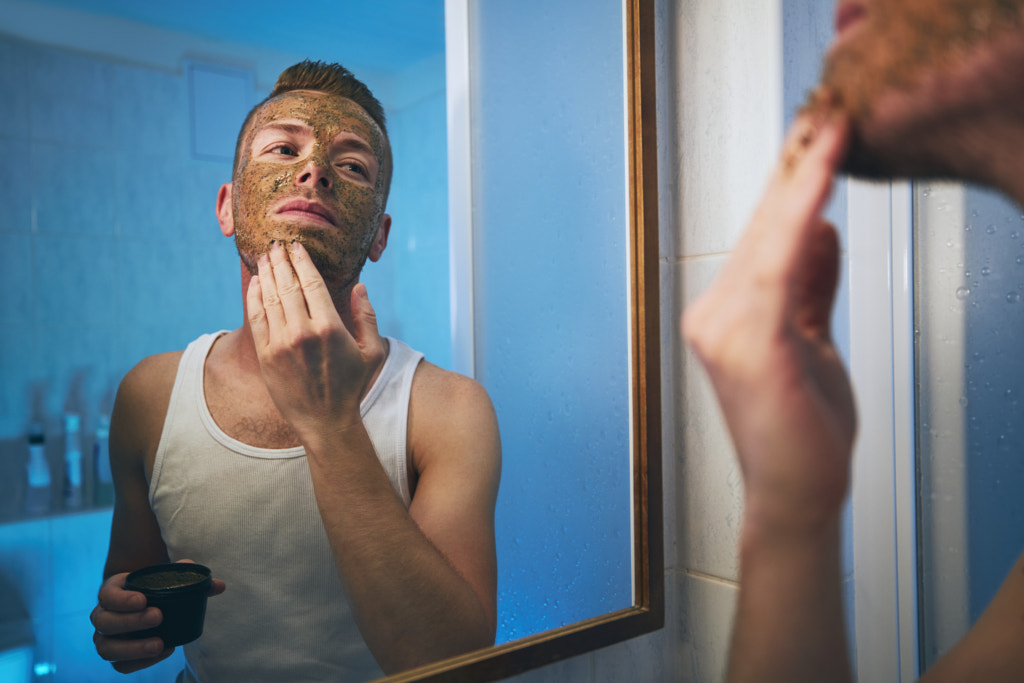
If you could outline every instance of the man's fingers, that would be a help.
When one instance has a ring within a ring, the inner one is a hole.
[[[291,324],[300,324],[308,318],[309,314],[304,289],[293,266],[289,251],[280,242],[275,240],[272,244],[269,256],[274,274],[276,290],[281,303],[284,316],[286,321]]]
[[[147,659],[130,661],[116,661],[112,663],[113,668],[119,673],[124,674],[130,674],[154,665],[167,658],[174,652],[174,647],[163,649],[162,653],[155,657]]]
[[[268,335],[273,336],[276,331],[283,329],[286,321],[280,298],[277,289],[277,284],[274,269],[270,262],[269,255],[265,254],[259,258],[258,265],[259,282],[261,293],[261,301],[268,328]]]
[[[313,318],[320,318],[337,313],[323,278],[311,260],[304,246],[296,240],[290,246],[288,251],[291,264],[300,284],[309,316]]]
[[[246,292],[247,314],[250,327],[257,349],[267,346],[269,342],[269,331],[265,308],[264,308],[261,282],[258,275],[253,275]]]
[[[375,312],[369,300],[366,287],[363,283],[357,283],[352,291],[350,304],[352,312],[355,339],[358,345],[366,354],[367,350],[372,354],[376,353],[376,347],[380,347],[380,337]]]
[[[119,612],[97,606],[89,617],[97,632],[105,636],[117,636],[158,626],[162,621],[162,614],[158,607],[148,607],[141,611],[135,612]]]

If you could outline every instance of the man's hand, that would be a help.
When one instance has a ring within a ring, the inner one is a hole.
[[[324,281],[301,244],[293,241],[288,250],[275,241],[269,254],[258,260],[258,276],[252,278],[247,293],[248,316],[264,380],[277,408],[305,445],[311,440],[333,441],[325,431],[342,433],[361,421],[359,409],[360,400],[385,356],[384,343],[378,332],[374,313],[362,284],[353,287],[350,300],[354,337],[344,325]]]
[[[746,489],[746,522],[760,531],[783,534],[830,522],[837,517],[848,486],[850,458],[855,429],[854,406],[848,378],[830,337],[829,322],[838,273],[838,242],[834,229],[820,217],[845,146],[848,124],[835,114],[802,115],[794,125],[762,201],[739,244],[712,286],[687,311],[682,324],[685,337],[703,363],[718,395],[738,453]]]
[[[126,634],[157,627],[162,621],[162,614],[159,608],[147,606],[146,596],[141,593],[123,589],[128,572],[110,575],[103,583],[99,592],[98,603],[89,617],[95,629],[93,640],[98,654],[105,660],[110,661],[116,671],[127,674],[150,667],[167,658],[174,652],[174,647],[166,647],[159,637],[139,639],[125,638]],[[223,581],[214,579],[209,595],[214,596],[223,593],[226,587]]]

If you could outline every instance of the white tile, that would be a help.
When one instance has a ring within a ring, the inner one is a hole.
[[[590,652],[582,655],[558,662],[506,679],[510,683],[565,683],[570,681],[574,683],[591,683],[593,679],[593,656]]]
[[[54,605],[52,586],[52,552],[50,522],[47,518],[31,521],[0,525],[0,579],[16,593],[33,619],[45,619],[51,617]]]
[[[63,615],[90,611],[95,606],[98,592],[103,576],[103,569],[108,547],[112,512],[108,510],[65,515],[53,518],[52,540],[53,544],[55,613],[59,617]]]
[[[773,109],[776,102],[781,110],[781,74],[776,79],[771,72],[777,60],[777,38],[772,30],[777,10],[774,3],[752,3],[745,0],[720,0],[716,2],[681,0],[676,4],[675,84],[670,96],[674,96],[678,121],[675,173],[677,179],[676,218],[682,236],[675,253],[688,256],[717,253],[729,250],[753,212],[775,158],[781,136],[781,112]],[[755,63],[761,68],[748,68]]]
[[[728,583],[680,573],[678,584],[680,596],[680,608],[676,617],[678,621],[678,642],[668,644],[668,653],[675,658],[675,680],[697,683],[724,681],[738,590],[736,586]]]
[[[676,349],[675,367],[682,367],[678,389],[679,411],[676,435],[678,450],[677,496],[680,566],[724,579],[735,580],[738,576],[737,546],[742,516],[742,481],[732,445],[713,390],[699,362],[691,351],[685,349],[680,336]],[[708,286],[726,257],[686,260],[677,271],[679,301],[690,302]]]

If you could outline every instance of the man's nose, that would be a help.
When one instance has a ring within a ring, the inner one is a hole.
[[[315,159],[310,159],[300,173],[296,177],[296,184],[300,186],[320,186],[325,189],[331,189],[332,183],[327,167]]]

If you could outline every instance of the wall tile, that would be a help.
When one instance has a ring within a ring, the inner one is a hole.
[[[92,606],[88,610],[69,613],[58,616],[53,622],[55,647],[52,660],[56,668],[53,680],[57,682],[70,681],[86,683],[109,683],[115,680],[120,680],[120,675],[113,670],[111,664],[105,661],[96,653],[92,638],[94,630],[89,619]]]
[[[26,138],[7,138],[9,132],[4,119],[5,113],[0,109],[0,142],[5,150],[5,163],[0,164],[0,205],[5,208],[0,214],[0,233],[29,233],[32,228],[31,146]],[[4,43],[0,42],[0,59],[2,59],[2,50]],[[0,80],[6,87],[6,81]]]
[[[28,422],[32,400],[34,341],[33,328],[27,325],[5,324],[3,333],[0,337],[0,377],[4,378],[0,384],[0,437],[14,436],[24,438],[25,429]]]
[[[36,324],[84,325],[109,326],[116,322],[120,297],[117,285],[118,262],[116,253],[107,242],[83,237],[48,235],[35,235],[33,245],[36,298],[35,317]]]
[[[120,266],[118,274],[118,288],[131,296],[125,296],[120,312],[119,321],[123,327],[151,323],[155,318],[169,322],[188,318],[190,310],[196,305],[191,299],[193,271],[191,251],[195,248],[185,243],[160,240],[120,240],[115,249],[115,259]]]
[[[243,323],[242,285],[240,261],[233,241],[222,237],[219,242],[195,244],[189,255],[193,271],[187,295],[191,306],[187,328],[192,339],[202,333],[238,327]]]
[[[0,100],[0,128],[5,136],[16,139],[27,139],[29,135],[29,79],[26,71],[32,50],[27,44],[16,41],[0,41],[0,83],[3,83],[3,96]],[[4,177],[0,171],[0,178]]]
[[[28,234],[15,234],[2,236],[3,250],[0,254],[0,292],[4,293],[0,306],[0,325],[23,325],[32,323],[33,290],[32,285],[34,281],[33,275],[32,240]],[[5,205],[0,197],[0,207]]]
[[[188,155],[189,145],[188,100],[183,78],[179,75],[166,74],[150,69],[118,65],[113,65],[111,80],[111,96],[116,105],[111,107],[111,113],[114,135],[114,143],[117,148],[145,154],[161,154],[181,159]]]
[[[37,676],[32,683],[54,683],[59,680],[53,668],[56,648],[55,641],[54,619],[48,615],[44,618],[33,618],[33,628],[36,641],[34,659],[34,665],[38,667],[48,667],[49,672]]]
[[[772,104],[781,97],[781,82],[768,73],[777,45],[771,26],[775,3],[752,3],[741,0],[721,0],[717,2],[680,1],[675,4],[678,49],[674,52],[676,81],[670,95],[676,99],[678,145],[675,151],[676,218],[681,228],[676,247],[677,256],[706,255],[730,250],[754,209],[774,161],[781,135],[781,112],[773,117]],[[748,67],[753,64],[765,65],[765,69]]]
[[[216,217],[216,199],[221,185],[231,181],[231,163],[192,160],[186,162],[182,189],[183,205],[182,209],[184,222],[183,233],[188,239],[210,243],[219,243],[226,239],[221,233]]]
[[[588,653],[527,672],[507,679],[508,683],[565,683],[569,681],[573,683],[591,683],[593,679],[593,653]]]
[[[186,166],[183,160],[167,155],[140,154],[130,150],[118,152],[115,159],[116,213],[119,236],[168,241],[185,241],[188,229],[183,192],[185,185]]]
[[[65,412],[79,412],[83,417],[83,432],[91,426],[90,421],[101,408],[108,408],[116,379],[113,375],[116,333],[112,328],[78,325],[42,325],[39,330],[38,354],[35,360],[34,377],[46,379],[45,410],[48,415],[58,416]]]
[[[674,680],[700,683],[724,680],[738,589],[727,583],[683,573],[676,576],[680,598],[677,616],[679,637],[677,642],[668,644],[669,655],[676,659]]]
[[[103,579],[103,569],[106,558],[112,514],[110,510],[68,515],[54,519],[52,529],[54,592],[55,615],[59,618],[84,612],[88,623],[87,615],[96,604],[96,596]]]
[[[115,199],[117,192],[113,154],[106,150],[38,142],[32,146],[32,199],[36,217],[36,230],[41,233],[111,236],[116,232]]]
[[[679,414],[686,417],[679,421],[676,436],[680,459],[676,493],[680,517],[679,537],[681,566],[717,577],[734,580],[738,577],[737,547],[742,514],[742,481],[715,394],[699,363],[691,351],[684,348],[680,337],[674,349],[674,366],[682,369],[678,384]],[[677,301],[689,303],[709,285],[726,257],[690,259],[677,266]]]
[[[54,607],[52,584],[52,566],[51,524],[50,519],[40,519],[21,523],[0,525],[0,576],[16,590],[29,614],[34,619],[44,619],[52,616]]]
[[[30,126],[33,140],[105,148],[111,143],[110,66],[102,62],[68,52],[41,49],[31,53],[30,72]]]

